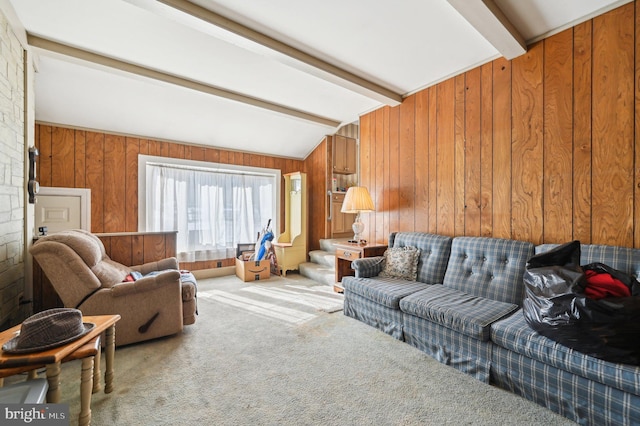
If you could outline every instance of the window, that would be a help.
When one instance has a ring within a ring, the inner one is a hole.
[[[229,258],[234,257],[237,244],[255,242],[258,234],[272,218],[271,227],[276,230],[279,211],[280,171],[246,166],[239,166],[139,155],[139,230],[148,232],[177,230],[177,248],[179,260],[188,262]]]

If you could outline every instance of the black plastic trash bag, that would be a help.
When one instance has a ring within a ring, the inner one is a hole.
[[[557,247],[550,251],[533,256],[529,261],[524,274],[525,292],[523,311],[526,320],[530,327],[539,333],[559,343],[583,353],[612,362],[640,365],[640,295],[640,285],[634,277],[600,263],[580,267],[580,241],[574,241]],[[596,300],[586,296],[585,291],[588,285],[585,273],[585,268],[608,273],[628,285],[631,297],[606,297]]]

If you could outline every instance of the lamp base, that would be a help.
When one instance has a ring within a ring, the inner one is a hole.
[[[360,220],[360,215],[359,211],[356,215],[356,216],[355,220],[352,226],[352,231],[353,229],[354,235],[353,239],[348,242],[359,243],[361,239],[361,235],[364,229],[364,225]]]

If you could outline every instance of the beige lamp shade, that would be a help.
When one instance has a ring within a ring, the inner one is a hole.
[[[355,213],[356,215],[352,228],[354,232],[354,238],[348,242],[355,243],[365,243],[367,242],[361,239],[361,235],[364,230],[364,225],[360,220],[360,212],[370,212],[374,211],[374,206],[369,193],[366,187],[350,187],[347,192],[340,212],[347,213]]]
[[[351,213],[370,212],[374,211],[374,205],[366,187],[350,187],[346,193],[342,207],[340,212],[347,213]]]

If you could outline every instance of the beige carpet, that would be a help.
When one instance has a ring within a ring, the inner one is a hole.
[[[517,396],[485,384],[436,361],[414,348],[362,323],[344,316],[341,310],[343,296],[332,293],[331,288],[293,274],[285,277],[245,284],[234,277],[201,280],[199,284],[199,316],[195,325],[189,326],[180,335],[116,349],[115,391],[107,396],[101,392],[93,395],[93,425],[441,425],[503,425],[574,424],[549,411]],[[62,399],[70,404],[72,424],[76,423],[79,410],[79,361],[62,365]]]

